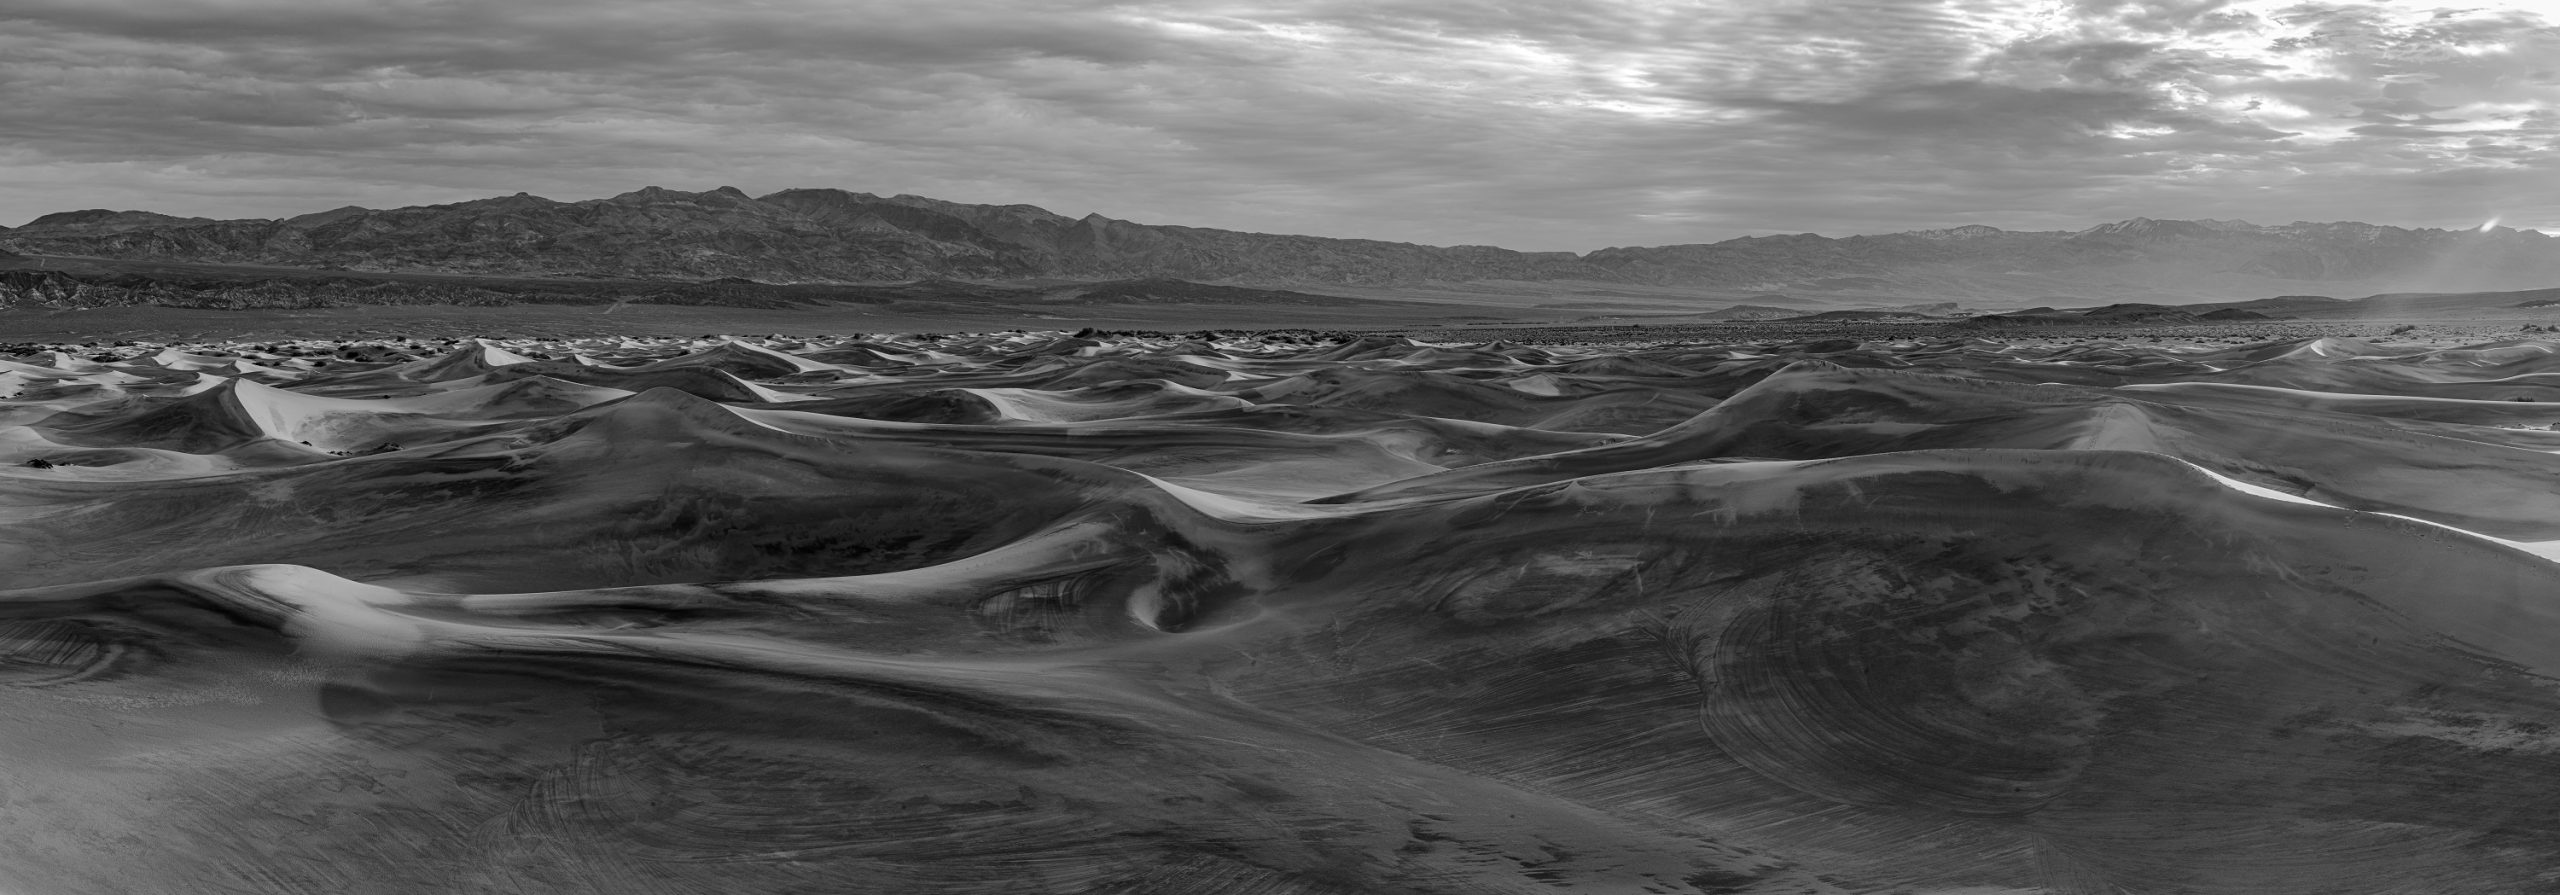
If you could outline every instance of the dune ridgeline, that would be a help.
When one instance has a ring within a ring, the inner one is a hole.
[[[1561,347],[1040,334],[19,348],[0,359],[0,889],[11,892],[1792,893],[2530,893],[2560,879],[2560,355],[2540,341],[2418,351],[2330,338],[2210,349],[2093,344],[2032,348],[1991,340]]]

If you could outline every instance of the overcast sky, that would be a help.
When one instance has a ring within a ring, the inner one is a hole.
[[[1977,223],[2013,229],[2070,229],[2126,217],[2309,220],[2560,228],[2560,0],[2372,4],[2079,0],[1645,2],[1641,0],[1343,0],[1208,2],[725,0],[0,0],[0,225],[54,211],[105,206],[217,217],[277,217],[351,204],[383,208],[528,192],[566,201],[653,185],[680,189],[832,187],[1236,229],[1549,250],[1683,243],[1780,232],[1873,233]]]

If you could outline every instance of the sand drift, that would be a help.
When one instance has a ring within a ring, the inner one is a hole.
[[[153,346],[0,355],[0,892],[935,893],[2518,893],[2560,891],[2560,561],[2560,354],[2541,342],[2416,352],[2334,339],[2216,348],[1968,342],[1592,347],[1012,336]]]

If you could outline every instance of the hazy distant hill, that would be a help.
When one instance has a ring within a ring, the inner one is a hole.
[[[755,198],[731,187],[696,193],[652,187],[605,199],[565,203],[523,194],[453,204],[378,210],[350,207],[276,220],[215,220],[103,209],[52,214],[0,234],[0,248],[32,254],[271,265],[356,271],[684,280],[741,277],[772,283],[874,282],[928,278],[1186,279],[1250,285],[1360,285],[1567,280],[1820,295],[2016,299],[2064,293],[2120,300],[2258,297],[2317,286],[2331,292],[2458,291],[2536,288],[2560,283],[2560,241],[2534,231],[2409,229],[2352,222],[2259,226],[2244,222],[2129,220],[2072,232],[2013,232],[1985,226],[1839,238],[1806,234],[1744,238],[1709,244],[1536,253],[1481,246],[1446,247],[1141,224],[1092,215],[1074,219],[1028,205],[970,205],[912,196],[883,197],[834,189],[795,189]]]
[[[1736,288],[1784,288],[1800,293],[1883,293],[1923,296],[2039,298],[2056,292],[2161,299],[2258,297],[2318,284],[2327,292],[2381,292],[2405,289],[2456,291],[2525,288],[2560,283],[2560,241],[2535,231],[2409,229],[2361,223],[2298,223],[2265,227],[2239,222],[2134,219],[2071,232],[2011,232],[1983,226],[1833,239],[1811,234],[1745,238],[1703,245],[1603,249],[1584,256],[1585,262],[1632,281]]]

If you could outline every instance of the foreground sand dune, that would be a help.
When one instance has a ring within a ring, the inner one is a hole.
[[[2519,342],[2428,352],[2332,340],[2213,349],[1960,343],[1562,347],[1009,336],[123,347],[0,357],[0,769],[0,892],[1095,892],[2236,893],[2553,892],[2560,873],[2560,562],[2560,403],[2537,404],[2552,346]]]

